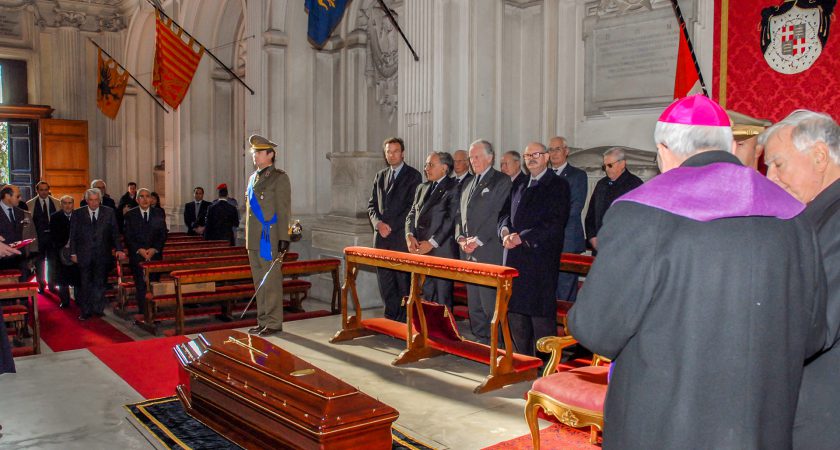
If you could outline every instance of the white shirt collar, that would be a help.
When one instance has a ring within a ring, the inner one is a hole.
[[[147,209],[142,209],[144,208],[140,207],[141,214],[150,212],[151,208],[151,206]]]
[[[538,181],[547,173],[547,169],[544,169],[542,172],[535,176],[531,176],[531,180],[535,180]]]
[[[551,168],[559,175],[564,170],[568,164],[568,161],[566,162],[558,168]]]
[[[401,170],[404,166],[405,164],[403,160],[397,167],[393,167],[389,168],[394,172],[394,178],[398,177]]]
[[[90,208],[88,205],[89,215],[94,214],[96,214],[97,213],[99,208],[95,209],[95,210]]]

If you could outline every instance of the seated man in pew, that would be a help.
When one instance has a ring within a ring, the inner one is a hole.
[[[164,212],[160,209],[151,207],[151,190],[142,187],[137,193],[137,201],[139,206],[128,211],[125,215],[125,239],[133,275],[135,280],[136,298],[141,314],[145,313],[146,301],[146,292],[147,288],[140,263],[146,261],[152,261],[161,260],[163,256],[163,248],[167,234]]]

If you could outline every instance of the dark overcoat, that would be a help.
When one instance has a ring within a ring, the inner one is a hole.
[[[827,318],[827,338],[823,350],[808,361],[804,368],[794,429],[794,448],[803,450],[836,449],[840,443],[840,380],[840,345],[837,341],[840,336],[840,181],[836,181],[810,202],[803,214],[811,220],[815,227],[822,255],[828,290],[826,310]]]
[[[499,217],[499,230],[506,228],[512,233],[518,233],[523,243],[512,249],[505,250],[507,254],[505,265],[518,269],[519,275],[513,282],[513,289],[508,308],[510,312],[539,317],[552,317],[556,315],[555,294],[560,255],[563,247],[565,225],[569,218],[570,204],[570,191],[567,181],[548,169],[536,185],[529,186],[530,176],[520,177],[514,184]]]
[[[614,204],[607,213],[599,237],[599,254],[568,317],[570,331],[586,348],[615,360],[605,405],[604,448],[639,449],[709,448],[714,449],[782,449],[791,447],[793,422],[804,360],[820,349],[825,339],[825,295],[824,276],[815,234],[802,215],[786,221],[772,217],[733,217],[702,222],[639,203],[625,201]]]

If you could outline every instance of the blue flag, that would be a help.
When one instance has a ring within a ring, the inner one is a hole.
[[[323,47],[332,32],[340,22],[344,14],[346,7],[350,0],[305,0],[305,7],[308,13],[308,36],[310,41],[319,48]]]

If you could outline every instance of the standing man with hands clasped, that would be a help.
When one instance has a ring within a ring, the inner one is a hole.
[[[274,168],[276,144],[265,138],[255,134],[249,138],[253,160],[256,170],[249,180],[246,193],[246,243],[255,289],[257,289],[269,270],[273,261],[281,251],[288,249],[290,241],[289,228],[291,213],[291,189],[289,176],[282,170]],[[258,325],[248,330],[251,335],[268,336],[282,331],[283,313],[283,276],[279,266],[271,271],[256,296]]]
[[[167,231],[164,212],[159,208],[151,208],[151,190],[142,188],[137,191],[136,199],[138,206],[129,210],[125,215],[124,224],[125,240],[136,288],[136,298],[141,314],[145,314],[146,304],[146,295],[147,287],[140,264],[146,261],[157,261],[162,260],[164,244],[167,236]],[[150,281],[158,281],[154,277]]]
[[[394,137],[385,140],[383,144],[384,156],[389,167],[381,170],[376,174],[368,208],[369,217],[374,229],[374,248],[408,252],[405,230],[407,218],[417,186],[421,183],[422,177],[418,171],[404,163],[404,144],[402,139]],[[385,317],[392,320],[405,322],[407,313],[402,305],[402,298],[408,295],[410,290],[410,277],[409,273],[383,268],[377,268],[377,275],[380,294],[385,305]]]

